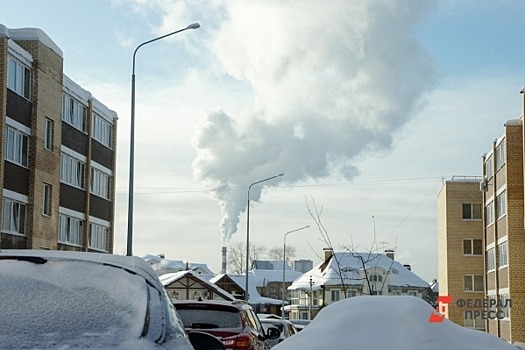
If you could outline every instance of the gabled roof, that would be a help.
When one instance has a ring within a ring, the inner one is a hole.
[[[281,260],[254,260],[253,263],[253,269],[262,270],[278,270],[282,271],[283,267],[283,261]],[[286,270],[291,270],[291,268],[286,262],[284,265]]]
[[[384,254],[372,253],[342,252],[336,252],[328,260],[316,266],[311,270],[300,277],[287,289],[292,290],[308,290],[310,287],[310,277],[312,284],[311,289],[320,289],[322,285],[341,285],[343,280],[345,285],[354,285],[363,286],[363,281],[364,269],[368,271],[373,270],[381,270],[388,274],[388,286],[427,288],[429,284],[397,261],[393,260]]]
[[[165,274],[159,277],[159,279],[165,288],[168,288],[172,284],[185,278],[189,278],[198,283],[204,287],[223,297],[224,299],[233,301],[237,299],[226,291],[204,278],[192,271],[187,270],[178,272]]]

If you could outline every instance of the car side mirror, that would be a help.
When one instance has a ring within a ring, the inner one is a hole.
[[[269,339],[276,339],[280,337],[281,332],[278,328],[274,327],[268,327],[267,331],[266,332],[266,338]]]
[[[216,337],[208,333],[200,331],[191,331],[187,333],[191,344],[195,350],[225,350],[225,347],[222,341]]]

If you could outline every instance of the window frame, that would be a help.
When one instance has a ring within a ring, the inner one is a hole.
[[[91,249],[104,252],[108,252],[109,227],[95,223],[91,222],[89,224],[89,232],[88,247]]]
[[[25,99],[30,100],[31,96],[31,68],[21,62],[12,56],[8,54],[7,81],[7,88]]]
[[[3,201],[2,216],[2,225],[1,232],[11,234],[13,235],[26,236],[27,226],[27,204],[13,199],[4,197]],[[9,222],[6,222],[7,218],[9,218]]]
[[[10,162],[29,169],[29,146],[30,139],[29,135],[14,127],[6,124],[5,129],[5,146],[4,159]]]
[[[51,217],[51,213],[52,193],[52,185],[45,183],[43,185],[43,196],[42,211],[42,215],[49,217]]]
[[[63,244],[75,246],[82,247],[83,238],[84,220],[74,217],[60,213],[59,215],[58,236],[58,243]]]
[[[483,275],[477,275],[468,274],[464,275],[464,286],[463,291],[469,293],[479,293],[484,292],[484,282]],[[468,289],[467,282],[468,280],[470,283],[471,289]],[[480,283],[482,287],[482,289],[480,290],[476,289],[477,286],[478,288]]]
[[[508,266],[508,246],[507,241],[503,241],[497,245],[498,253],[498,268],[504,268]]]
[[[466,238],[467,239],[463,239],[463,255],[466,256],[482,256],[483,254],[483,248],[482,239],[478,239]],[[479,253],[476,253],[476,242],[480,243],[479,244]],[[466,247],[467,249],[466,243],[469,242],[468,246],[470,251],[471,252],[466,252]]]
[[[54,121],[49,118],[45,117],[45,129],[44,144],[44,148],[50,151],[53,151],[54,147],[53,148],[54,134]]]
[[[113,125],[108,121],[100,115],[96,113],[93,113],[92,120],[92,138],[112,150]]]
[[[90,187],[90,193],[99,197],[109,200],[111,199],[111,175],[97,168],[93,167],[91,168]]]
[[[61,182],[80,189],[85,190],[85,174],[86,164],[82,161],[68,154],[63,152],[61,155],[61,161],[60,178]]]
[[[62,120],[66,123],[79,130],[85,134],[87,130],[87,106],[83,104],[79,101],[67,93],[63,93],[62,102]]]
[[[506,215],[507,213],[506,192],[507,191],[503,191],[497,195],[495,201],[496,205],[495,206],[495,210],[496,218],[499,219]]]
[[[471,221],[477,221],[482,220],[482,207],[481,203],[462,203],[462,220]],[[468,213],[467,215],[466,211],[467,209]],[[475,210],[478,209],[480,210]],[[475,215],[478,214],[480,215]]]
[[[486,250],[486,260],[487,272],[495,271],[496,269],[495,253],[495,249],[496,248],[492,247]]]

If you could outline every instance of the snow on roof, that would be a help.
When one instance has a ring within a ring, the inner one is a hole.
[[[288,289],[291,290],[305,290],[310,289],[310,278],[313,283],[312,289],[316,290],[321,288],[321,285],[341,285],[341,278],[340,271],[344,279],[346,285],[363,285],[363,262],[367,271],[378,269],[388,273],[388,282],[389,286],[428,288],[429,284],[397,261],[393,260],[384,254],[372,253],[338,252],[332,255],[328,262],[324,262],[319,264],[296,280],[293,283]]]
[[[250,272],[249,277],[249,298],[248,302],[251,304],[271,304],[280,305],[283,301],[275,299],[261,296],[257,291],[257,287],[262,287],[262,284],[255,283],[253,282],[262,281],[257,279],[252,278],[254,273]],[[245,283],[246,275],[227,275],[244,290],[245,288]]]
[[[236,298],[232,295],[230,293],[204,278],[193,271],[189,270],[187,271],[183,271],[172,273],[165,274],[159,277],[159,279],[163,285],[165,287],[189,274],[193,276],[196,279],[200,281],[204,285],[206,285],[218,292],[218,293],[223,295],[231,300],[236,300]]]
[[[11,39],[15,41],[23,41],[27,40],[32,41],[39,41],[52,50],[61,57],[63,57],[63,52],[45,32],[40,29],[36,28],[29,28],[9,29],[0,23],[0,36],[6,36]]]
[[[504,340],[484,332],[460,326],[445,318],[442,322],[429,322],[429,316],[437,311],[420,298],[409,296],[358,296],[336,302],[323,308],[310,324],[297,334],[276,345],[272,350],[330,349],[402,349],[435,350],[449,349],[460,350],[474,349],[487,350],[506,350],[517,349]]]

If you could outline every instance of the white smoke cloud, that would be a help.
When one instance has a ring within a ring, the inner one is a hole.
[[[391,146],[395,132],[414,116],[424,94],[432,89],[435,83],[435,73],[432,60],[415,38],[416,26],[433,6],[431,2],[404,0],[333,0],[329,2],[318,0],[215,0],[207,2],[189,1],[151,2],[166,9],[160,32],[166,32],[171,23],[191,23],[198,17],[206,36],[207,57],[215,58],[213,65],[216,74],[222,74],[251,90],[245,95],[253,99],[253,108],[250,114],[230,115],[222,111],[210,112],[196,127],[193,142],[197,155],[192,165],[195,179],[204,183],[218,202],[223,216],[221,227],[224,244],[236,231],[240,216],[246,209],[246,189],[253,182],[281,173],[286,175],[263,184],[268,187],[283,182],[291,184],[306,180],[323,178],[336,173],[351,179],[359,173],[354,157],[367,152],[388,150]],[[259,201],[261,194],[261,187],[253,187],[250,200]]]
[[[221,229],[225,243],[236,232],[240,214],[246,210],[246,188],[250,183],[280,173],[286,173],[280,180],[289,183],[322,178],[336,171],[350,179],[358,174],[358,167],[351,160],[362,152],[388,149],[392,143],[393,133],[410,119],[423,94],[433,87],[435,74],[431,59],[416,40],[413,32],[416,24],[428,10],[428,3],[409,1],[342,1],[226,1],[223,5],[228,15],[211,42],[211,48],[228,74],[240,81],[249,83],[255,97],[253,114],[241,122],[223,112],[210,113],[199,125],[194,136],[194,145],[198,153],[193,165],[195,179],[205,183],[218,201],[223,215]],[[260,200],[260,189],[251,193],[251,200]],[[277,181],[270,181],[265,186],[275,185]]]

